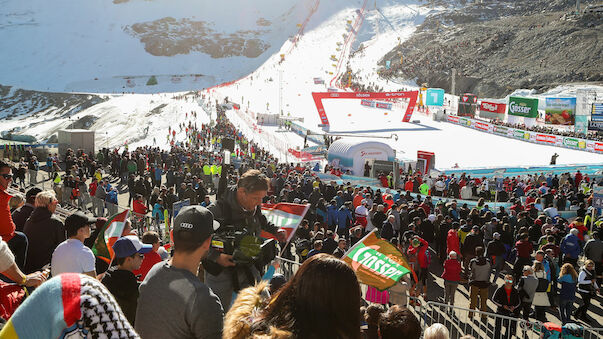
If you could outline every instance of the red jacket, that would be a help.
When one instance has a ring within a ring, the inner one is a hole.
[[[409,247],[408,253],[412,255],[412,254],[416,254],[418,263],[421,268],[427,268],[429,264],[427,261],[426,250],[429,250],[428,246],[428,242],[421,238],[418,238],[421,243],[421,245],[420,246],[416,248],[411,245]]]
[[[13,221],[11,214],[9,205],[9,201],[12,196],[3,190],[0,189],[0,235],[3,241],[7,242],[13,238],[16,227]]]
[[[406,190],[404,191],[408,191],[412,192],[413,190],[413,182],[412,180],[408,180],[405,184],[404,189]]]
[[[461,269],[462,271],[460,262],[456,259],[447,259],[444,264],[444,269],[443,273],[441,277],[445,280],[449,281],[458,282],[460,279]]]
[[[525,241],[525,242],[520,240],[516,242],[515,246],[517,250],[517,256],[523,258],[530,258],[533,250],[533,246],[531,242],[529,241]]]
[[[146,207],[142,201],[138,200],[134,200],[133,205],[133,209],[134,213],[139,214],[137,215],[142,216],[144,215],[148,212],[148,208]]]
[[[583,223],[578,223],[574,221],[569,226],[570,229],[574,228],[578,229],[579,232],[577,236],[578,237],[580,241],[584,241],[584,236],[588,231],[588,230]]]
[[[447,237],[447,249],[446,253],[448,254],[452,251],[454,251],[458,254],[460,254],[460,242],[458,234],[456,230],[452,229],[451,228],[448,232]]]

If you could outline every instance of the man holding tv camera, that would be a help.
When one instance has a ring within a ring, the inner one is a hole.
[[[269,188],[269,179],[258,170],[249,170],[240,177],[236,186],[226,188],[226,170],[230,165],[224,165],[217,200],[208,207],[221,226],[214,235],[212,241],[212,246],[203,264],[205,271],[205,282],[220,299],[225,312],[229,309],[233,296],[233,292],[237,292],[241,289],[253,285],[260,280],[260,270],[274,259],[276,255],[276,241],[259,238],[260,232],[264,230],[278,237],[278,228],[267,220],[261,211],[262,200],[266,195]]]

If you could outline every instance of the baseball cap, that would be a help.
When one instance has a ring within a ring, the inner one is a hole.
[[[82,211],[78,211],[68,216],[65,220],[65,228],[68,234],[75,234],[79,228],[86,226],[86,225],[95,224],[98,218],[87,217]]]
[[[495,232],[493,235],[493,238],[498,239],[499,239],[501,235],[500,234],[499,232]]]
[[[180,210],[174,221],[173,234],[175,244],[177,244],[179,238],[186,238],[194,241],[195,242],[202,243],[208,238],[220,227],[220,223],[214,220],[213,213],[206,208],[199,205],[193,205],[191,206],[187,206]]]
[[[131,235],[122,237],[117,240],[112,247],[115,253],[115,258],[123,258],[131,256],[137,253],[144,254],[150,252],[153,246],[149,244],[144,244],[139,240],[137,236]]]

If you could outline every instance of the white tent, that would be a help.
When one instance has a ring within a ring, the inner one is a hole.
[[[395,154],[393,149],[388,145],[384,143],[375,141],[364,141],[344,139],[334,141],[329,148],[327,157],[329,165],[341,168],[342,171],[350,170],[353,175],[363,176],[365,162],[370,159],[391,161],[395,161]]]

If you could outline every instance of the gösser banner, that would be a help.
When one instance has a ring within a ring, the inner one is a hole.
[[[509,97],[508,115],[518,116],[530,118],[538,118],[538,99],[534,99],[519,97]]]
[[[403,276],[411,272],[410,267],[403,256],[394,245],[377,237],[374,230],[355,244],[344,256],[342,260],[349,264],[356,273],[359,281],[363,283],[383,291],[392,286]]]
[[[480,111],[479,116],[483,118],[504,120],[504,116],[506,109],[506,104],[491,102],[486,101],[482,101],[480,105]]]
[[[576,98],[546,98],[545,120],[546,124],[565,125],[572,125],[574,124],[576,105]]]
[[[595,141],[581,138],[567,137],[556,135],[526,131],[521,129],[498,126],[490,123],[464,117],[460,117],[451,115],[447,115],[447,121],[451,123],[471,128],[485,132],[499,135],[514,139],[517,139],[529,142],[549,145],[603,154],[603,142]]]

